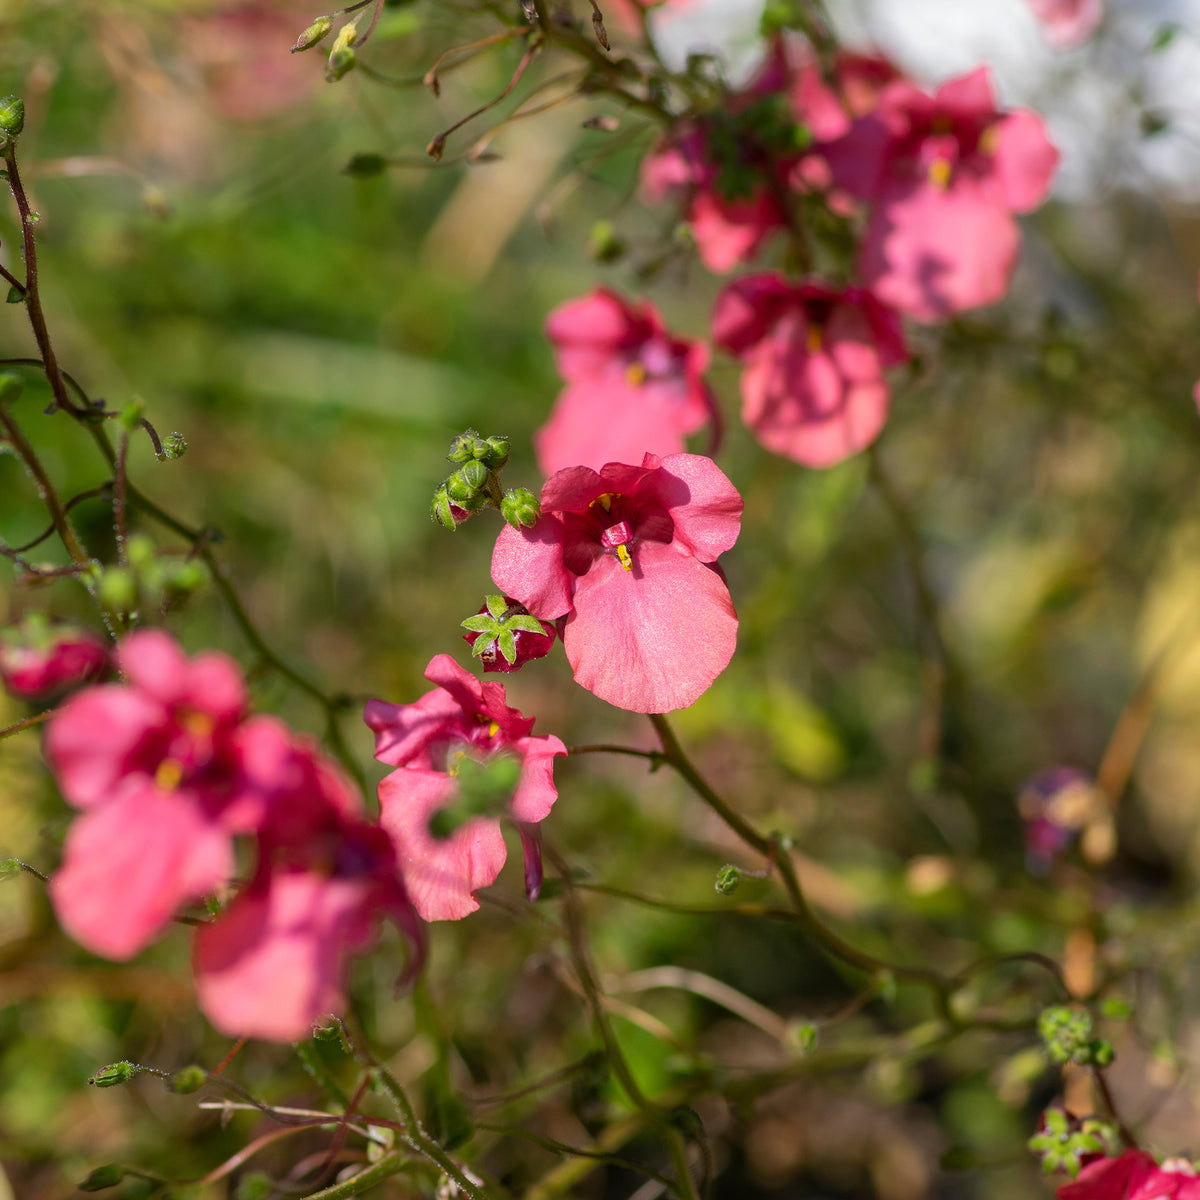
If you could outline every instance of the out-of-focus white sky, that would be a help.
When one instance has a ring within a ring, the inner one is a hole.
[[[830,9],[843,36],[855,46],[875,45],[920,81],[933,84],[987,62],[992,67],[1004,105],[1033,107],[1045,116],[1064,157],[1055,188],[1059,194],[1076,199],[1099,198],[1114,187],[1137,187],[1169,192],[1178,199],[1200,199],[1200,0],[1106,0],[1107,17],[1098,35],[1079,49],[1063,52],[1049,47],[1024,0],[830,0]],[[687,48],[718,49],[734,64],[746,65],[762,6],[761,0],[695,0],[684,12],[661,10],[657,18],[663,49],[681,61]],[[1138,126],[1144,110],[1169,118],[1169,128],[1155,137],[1146,138]],[[1179,30],[1167,48],[1150,53],[1156,32],[1168,24]]]

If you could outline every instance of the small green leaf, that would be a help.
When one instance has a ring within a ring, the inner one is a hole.
[[[516,661],[516,648],[515,637],[513,633],[510,629],[504,629],[500,633],[497,639],[497,646],[507,662],[511,664]]]

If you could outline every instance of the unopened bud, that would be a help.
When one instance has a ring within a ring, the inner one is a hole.
[[[119,418],[119,422],[123,430],[131,433],[140,426],[145,408],[141,401],[133,401],[122,409]]]
[[[208,1072],[201,1066],[193,1064],[184,1067],[171,1076],[167,1083],[168,1089],[177,1094],[191,1094],[197,1091],[207,1082]]]
[[[120,612],[129,612],[136,606],[138,598],[138,584],[132,573],[121,568],[111,568],[103,571],[97,589],[98,598],[107,606]]]
[[[510,444],[507,438],[495,436],[487,439],[485,453],[476,456],[491,470],[498,471],[506,465],[509,457]]]
[[[458,523],[455,519],[451,502],[446,485],[444,483],[436,489],[431,506],[431,518],[444,527],[451,530],[456,529]]]
[[[327,82],[336,82],[350,72],[356,65],[356,55],[352,49],[337,49],[331,52],[325,71],[325,78]]]
[[[154,559],[156,554],[156,548],[153,540],[141,534],[128,537],[126,544],[126,555],[131,565],[138,569],[142,569],[149,565]]]
[[[16,138],[22,131],[24,126],[25,108],[23,100],[16,96],[8,96],[0,100],[0,133],[10,138]]]
[[[741,883],[742,873],[738,867],[732,864],[725,864],[718,870],[714,885],[717,892],[722,895],[728,895],[733,893]]]
[[[125,1174],[123,1168],[116,1164],[107,1164],[93,1170],[84,1180],[77,1184],[78,1190],[86,1192],[94,1192],[113,1187],[122,1182]]]
[[[501,500],[500,511],[505,521],[511,526],[517,529],[533,526],[541,516],[540,504],[536,496],[527,489],[517,488],[506,491]]]
[[[488,477],[488,468],[481,462],[472,459],[450,475],[446,482],[446,487],[451,500],[468,506],[479,494],[481,489],[486,485]]]
[[[448,461],[455,463],[466,463],[475,457],[474,449],[476,442],[482,440],[479,435],[473,429],[469,429],[458,435],[452,441],[447,456]]]
[[[307,50],[315,46],[325,38],[333,27],[333,16],[325,15],[316,19],[300,34],[295,43],[289,50],[293,53]]]
[[[138,1067],[127,1060],[111,1064],[103,1068],[88,1079],[90,1085],[103,1088],[121,1085],[131,1080],[139,1071]]]
[[[161,439],[162,450],[158,456],[160,460],[173,460],[179,458],[186,452],[187,442],[183,435],[177,432],[172,432]]]
[[[196,562],[187,560],[167,565],[165,583],[172,592],[180,594],[189,594],[199,590],[206,583],[206,575],[202,566]]]

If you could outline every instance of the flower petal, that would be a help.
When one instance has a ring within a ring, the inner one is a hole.
[[[518,530],[507,525],[502,529],[495,544],[491,565],[491,577],[501,591],[517,600],[534,615],[546,619],[552,619],[569,612],[574,578],[563,565],[563,524],[557,517],[549,514],[542,516],[532,528]]]
[[[563,642],[577,682],[605,701],[630,711],[664,713],[691,705],[710,685],[730,660],[736,643],[737,617],[722,577],[676,544],[640,543],[634,550],[634,570],[625,571],[616,557],[602,556],[577,585],[574,614],[567,621]]]
[[[659,471],[647,482],[653,486],[653,493],[667,509],[674,525],[674,540],[704,562],[712,561],[734,545],[739,535],[743,501],[733,484],[710,458],[683,453],[664,457]]]

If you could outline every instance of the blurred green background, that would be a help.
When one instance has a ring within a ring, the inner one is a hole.
[[[735,663],[676,728],[718,788],[760,827],[790,837],[814,906],[850,940],[881,957],[952,970],[984,954],[1031,950],[1091,965],[1095,994],[1132,1003],[1134,1018],[1104,1026],[1119,1048],[1113,1086],[1149,1146],[1176,1153],[1195,1136],[1198,995],[1194,968],[1200,689],[1197,342],[1195,209],[1131,188],[1081,203],[1059,199],[1026,223],[1026,257],[1008,304],[913,336],[918,360],[896,379],[893,413],[875,455],[820,473],[768,456],[737,423],[737,368],[719,357],[711,374],[730,419],[720,463],[747,499],[742,541],[722,562],[743,623]],[[506,43],[444,77],[440,100],[414,85],[440,51],[497,29],[474,5],[421,2],[388,7],[365,60],[371,69],[327,86],[319,55],[285,55],[312,7],[12,0],[0,4],[0,89],[27,101],[21,158],[38,211],[44,304],[61,363],[111,408],[140,397],[158,431],[184,433],[187,455],[163,464],[135,439],[131,478],[184,521],[220,531],[219,561],[272,649],[331,693],[412,702],[434,653],[470,660],[458,623],[482,603],[496,524],[486,513],[449,535],[427,519],[449,438],[467,426],[513,438],[510,485],[539,486],[529,442],[560,387],[540,324],[551,307],[600,283],[650,296],[678,332],[703,337],[718,287],[679,246],[650,274],[674,216],[636,204],[636,166],[656,131],[601,97],[581,97],[498,133],[495,162],[454,163],[472,132],[452,136],[443,164],[422,162],[426,141],[507,84],[520,52]],[[1029,1033],[967,1033],[938,1048],[914,1045],[906,1033],[932,1015],[928,996],[912,987],[871,999],[863,975],[832,966],[787,925],[735,915],[677,915],[599,895],[584,898],[596,969],[618,999],[617,1034],[648,1094],[689,1100],[713,1139],[718,1197],[1006,1197],[1048,1193],[1023,1145],[1060,1083]],[[215,1067],[229,1048],[194,1011],[182,930],[124,967],[95,961],[61,937],[37,881],[24,876],[0,887],[0,1157],[13,1197],[61,1197],[101,1162],[136,1164],[175,1180],[199,1178],[270,1125],[251,1112],[228,1123],[145,1075],[124,1089],[90,1090],[85,1079],[107,1061]],[[401,954],[395,934],[354,971],[354,1003],[376,1046],[444,1133],[467,1116],[479,1127],[463,1155],[524,1196],[562,1160],[516,1131],[582,1145],[625,1113],[568,970],[556,903],[525,904],[517,849],[474,917],[435,929],[424,1001],[391,994]],[[774,901],[773,884],[749,881],[727,902],[711,886],[724,861],[759,866],[668,772],[594,754],[562,764],[547,840],[587,879],[689,907]],[[1122,712],[1161,655],[1146,707],[1154,717],[1117,819],[1117,858],[1097,874],[1072,861],[1044,879],[1027,871],[1015,798],[1023,779],[1050,763],[1097,769]],[[52,870],[68,819],[29,732],[0,743],[0,851]],[[568,743],[655,744],[650,726],[583,693],[559,652],[508,682],[510,701]],[[50,393],[31,373],[19,415],[64,496],[99,485],[108,475],[86,436],[63,418],[40,416]],[[235,1058],[230,1077],[271,1104],[321,1105],[320,1090],[289,1048],[254,1045]],[[755,1027],[688,989],[637,990],[633,972],[668,966],[707,973],[774,1011],[781,1024]],[[208,588],[164,620],[190,649],[215,646],[255,664],[220,596]],[[0,563],[0,625],[36,608],[94,623],[85,594],[67,581],[31,590]],[[20,463],[0,455],[0,536],[19,544],[46,524]],[[217,1181],[170,1194],[249,1197],[249,1168],[280,1176],[326,1143],[303,1133]],[[323,713],[276,674],[254,672],[255,703],[319,735]],[[981,976],[980,994],[1022,1015],[1053,994],[1035,970]],[[642,1197],[638,1175],[609,1165],[557,1184],[565,1196]],[[632,248],[628,259],[604,266],[588,253],[594,222],[610,221]],[[34,353],[22,307],[0,313],[0,354]],[[111,539],[111,511],[99,500],[74,510],[89,546]],[[913,583],[917,563],[936,603],[948,662],[939,657]],[[383,775],[352,706],[342,727],[373,782]],[[17,227],[11,205],[0,207],[0,257],[17,270]],[[494,1099],[574,1063],[560,1082],[503,1106]],[[376,175],[343,169],[358,154],[394,155],[400,163]],[[621,1153],[663,1167],[653,1139],[633,1140]],[[820,1025],[818,1050],[799,1056],[795,1026]],[[154,1183],[128,1178],[114,1196],[164,1194]],[[581,127],[595,113],[622,116],[616,134]],[[168,531],[138,522],[164,551],[184,548]],[[379,1194],[432,1194],[405,1176]],[[321,1050],[352,1091],[353,1064]],[[564,66],[546,61],[529,72],[530,88]],[[27,711],[0,698],[0,727]]]

